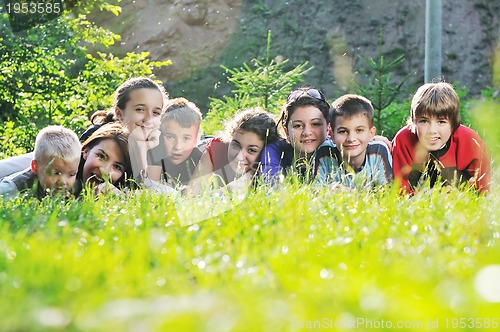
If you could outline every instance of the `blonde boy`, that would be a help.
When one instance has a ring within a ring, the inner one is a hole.
[[[395,136],[393,142],[394,176],[398,179],[404,192],[412,194],[421,182],[429,180],[431,188],[438,180],[449,185],[463,183],[481,192],[489,190],[490,176],[490,160],[485,146],[482,140],[474,130],[460,124],[460,105],[459,98],[454,89],[448,82],[423,84],[417,91],[412,100],[410,115],[407,126],[403,127]]]
[[[188,183],[194,170],[200,159],[203,151],[198,147],[200,126],[202,118],[202,114],[195,104],[183,98],[176,98],[171,100],[167,103],[165,113],[162,115],[160,127],[160,137],[158,146],[148,151],[148,175],[152,180],[159,181],[175,186]]]
[[[71,193],[76,179],[81,155],[81,146],[77,135],[71,130],[61,126],[48,126],[40,131],[35,139],[34,157],[31,163],[31,167],[2,179],[0,183],[0,194],[7,198],[13,197],[25,189],[32,189],[35,197],[41,198],[48,194],[59,194],[65,196]]]
[[[382,185],[390,182],[392,178],[392,159],[389,149],[386,144],[381,141],[374,141],[376,130],[373,123],[374,113],[371,102],[366,98],[359,95],[346,94],[334,101],[330,109],[330,134],[335,147],[323,147],[318,153],[318,162],[319,166],[318,175],[320,183],[327,180],[349,187]]]

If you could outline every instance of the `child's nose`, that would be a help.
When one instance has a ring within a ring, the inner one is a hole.
[[[433,132],[431,133],[437,132],[437,130],[438,126],[436,122],[431,121],[429,125],[429,132]]]
[[[303,130],[302,133],[303,136],[306,136],[311,134],[311,127],[309,125],[305,125]]]
[[[236,158],[239,161],[241,161],[245,159],[246,157],[246,155],[243,150],[240,150],[237,155]]]
[[[145,111],[144,114],[143,121],[142,119],[143,123],[148,123],[152,118],[152,112],[150,111]]]
[[[174,151],[182,151],[183,149],[183,144],[181,140],[176,140],[173,147]]]
[[[105,177],[111,178],[112,177],[113,169],[113,165],[110,163],[106,163],[100,167],[100,171],[102,176]]]

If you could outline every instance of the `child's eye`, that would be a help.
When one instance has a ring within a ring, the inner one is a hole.
[[[443,120],[439,120],[438,123],[441,124],[447,124],[448,122],[448,120],[447,120],[441,119]]]
[[[117,164],[115,164],[114,167],[117,171],[122,172],[123,172],[123,167],[121,165]]]
[[[346,132],[346,130],[338,130],[337,133],[340,134],[345,134]]]
[[[155,116],[161,116],[162,113],[159,111],[154,111],[153,114]]]
[[[184,137],[184,141],[187,142],[191,140],[191,138],[189,137]]]
[[[295,124],[291,127],[295,129],[299,129],[303,127],[302,124]]]
[[[324,124],[321,122],[315,122],[317,123],[312,123],[312,126],[319,127],[317,126],[321,126]]]
[[[76,177],[77,173],[72,172],[68,175],[71,177]]]
[[[356,129],[357,133],[363,133],[364,131],[364,129],[357,129],[357,131]]]
[[[144,112],[144,108],[136,108],[136,111],[139,112]]]
[[[101,160],[105,160],[106,158],[106,156],[102,153],[96,153],[97,158]]]
[[[173,135],[164,135],[165,139],[168,140],[172,140],[174,138]]]
[[[236,142],[232,142],[230,143],[231,147],[231,148],[240,150],[241,148],[240,144],[239,144]]]
[[[251,154],[255,154],[259,153],[259,150],[254,148],[250,148],[249,150],[248,148],[248,152]]]

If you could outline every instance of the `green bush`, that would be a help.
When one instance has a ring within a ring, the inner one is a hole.
[[[301,64],[290,70],[285,70],[288,59],[278,62],[272,59],[270,50],[271,40],[271,33],[269,30],[268,34],[266,58],[264,61],[253,59],[253,67],[245,63],[241,68],[230,69],[223,66],[228,76],[227,80],[234,85],[233,96],[224,96],[223,99],[211,98],[209,109],[203,124],[204,132],[214,134],[223,128],[224,121],[230,118],[239,110],[250,107],[260,107],[272,113],[279,113],[284,100],[294,86],[303,81],[303,76],[314,67],[307,68],[308,62]]]
[[[88,1],[62,16],[46,23],[18,33],[13,33],[3,29],[0,33],[0,79],[3,85],[0,91],[0,158],[16,155],[31,150],[38,130],[50,124],[58,124],[63,125],[80,133],[89,124],[88,117],[91,112],[111,106],[113,93],[117,86],[130,77],[139,75],[153,77],[152,69],[167,65],[171,62],[153,62],[148,60],[148,53],[129,53],[123,58],[116,57],[111,54],[98,53],[93,56],[85,45],[99,44],[107,48],[121,37],[86,20],[86,14],[94,5],[118,15],[120,7],[109,4],[102,0]],[[8,18],[3,14],[0,18],[0,25],[6,25]]]

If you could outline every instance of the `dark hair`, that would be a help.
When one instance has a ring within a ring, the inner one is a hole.
[[[100,142],[105,139],[111,139],[118,144],[125,158],[125,170],[123,175],[113,185],[124,185],[128,177],[132,178],[132,167],[131,163],[128,139],[129,133],[127,128],[122,124],[118,122],[111,122],[103,125],[99,128],[88,138],[82,143],[82,151],[86,149],[90,150]],[[83,162],[79,171],[79,178],[81,178],[83,170]]]
[[[118,121],[117,120],[116,115],[114,111],[115,110],[110,111],[100,110],[95,112],[91,115],[90,120],[93,125],[97,124],[101,124]]]
[[[368,120],[370,127],[373,127],[374,121],[374,110],[372,104],[370,100],[362,96],[354,94],[345,94],[334,101],[331,106],[328,120],[330,123],[332,130],[334,129],[336,118],[344,116],[351,117],[357,114],[365,114]]]
[[[309,87],[302,87],[298,89],[293,91],[292,91],[283,106],[282,113],[280,119],[277,123],[281,123],[284,130],[287,127],[291,116],[296,109],[302,106],[313,106],[319,109],[325,118],[325,120],[328,120],[330,105],[324,97],[322,92],[317,89]],[[311,90],[319,92],[320,98],[314,97],[307,92]],[[297,91],[304,91],[295,98],[288,100],[292,94],[297,94]]]
[[[130,99],[130,94],[137,89],[156,89],[163,95],[163,104],[165,105],[168,98],[168,94],[163,86],[163,85],[157,83],[151,79],[146,77],[135,77],[129,79],[120,85],[116,90],[114,94],[113,110],[107,111],[102,110],[94,112],[90,119],[93,124],[99,124],[113,122],[117,120],[114,108],[124,109],[127,103]]]
[[[157,83],[151,79],[146,77],[135,77],[128,80],[118,87],[115,92],[114,99],[114,106],[123,109],[126,107],[126,103],[130,100],[130,95],[134,90],[141,89],[155,89],[161,92],[164,98],[164,104],[165,106],[168,95],[163,86]]]
[[[235,131],[241,130],[254,133],[263,141],[265,145],[273,142],[281,138],[278,132],[276,124],[271,114],[260,108],[250,108],[237,112],[232,120],[227,123],[225,131],[222,136],[222,141],[230,142]]]

